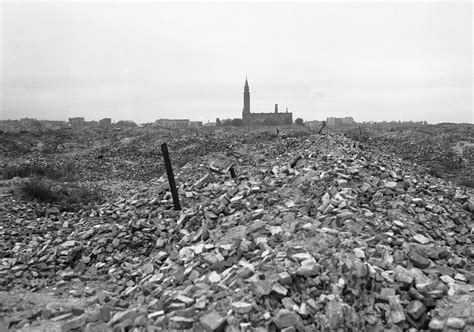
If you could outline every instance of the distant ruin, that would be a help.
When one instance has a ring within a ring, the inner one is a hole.
[[[292,124],[293,120],[292,113],[289,113],[287,108],[286,113],[278,113],[278,104],[275,104],[275,108],[274,113],[250,113],[250,95],[248,82],[246,77],[244,88],[244,106],[242,112],[242,118],[244,125],[275,125]]]
[[[330,127],[345,125],[348,125],[355,124],[355,122],[353,118],[351,117],[338,118],[334,117],[328,117],[326,121],[327,126]]]

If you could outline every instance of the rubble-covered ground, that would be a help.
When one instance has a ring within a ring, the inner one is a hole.
[[[474,209],[473,189],[430,175],[422,165],[393,154],[393,147],[359,143],[340,133],[328,132],[319,135],[287,126],[276,135],[275,130],[219,129],[215,131],[168,131],[142,128],[116,132],[102,132],[90,129],[46,135],[2,136],[3,149],[0,212],[0,330],[43,331],[226,331],[435,330],[474,330],[474,228],[472,220]],[[167,141],[174,167],[182,210],[174,211],[159,146]],[[234,163],[237,179],[218,171]],[[32,187],[40,199],[49,193],[48,200],[33,200],[27,197]]]
[[[406,160],[419,164],[431,175],[451,181],[459,185],[474,188],[474,127],[470,124],[458,124],[444,123],[446,124],[426,125],[392,124],[362,125],[360,129],[355,127],[350,130],[346,130],[351,138],[364,141],[372,146],[377,146],[390,151]]]

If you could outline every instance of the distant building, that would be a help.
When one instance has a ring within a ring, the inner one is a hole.
[[[275,104],[275,108],[274,113],[250,113],[250,98],[249,87],[248,82],[246,77],[244,88],[244,106],[242,112],[242,118],[244,125],[277,125],[290,124],[293,122],[292,117],[292,113],[288,113],[288,109],[285,113],[278,113],[278,104]]]
[[[0,122],[0,130],[4,132],[14,132],[18,133],[22,130],[22,126],[20,120],[3,120],[1,121]]]
[[[188,119],[160,119],[155,121],[155,124],[162,127],[171,128],[186,128],[189,126],[190,122],[190,120]]]
[[[84,126],[91,127],[98,127],[99,125],[99,121],[92,120],[90,121],[86,121],[84,122]]]
[[[130,128],[137,127],[136,123],[134,121],[128,120],[120,120],[122,121],[118,121],[115,125],[115,127],[122,128]]]
[[[324,121],[314,120],[310,121],[305,121],[304,124],[307,127],[312,130],[319,130],[322,126]]]
[[[99,121],[99,126],[103,128],[111,128],[112,126],[111,118],[104,118],[100,120]]]
[[[75,129],[84,127],[85,123],[84,117],[75,117],[73,118],[69,118],[69,124],[72,128],[76,128]]]
[[[352,117],[338,118],[332,117],[328,117],[326,121],[328,127],[332,127],[336,126],[347,125],[355,124],[355,122]]]
[[[201,121],[190,121],[189,123],[189,127],[194,128],[198,128],[203,126],[203,122]]]
[[[39,120],[27,118],[24,118],[19,120],[4,120],[0,121],[0,130],[6,132],[35,132],[52,130],[56,130],[68,127],[68,123],[63,121]]]
[[[68,127],[68,123],[67,123],[64,121],[56,121],[44,120],[40,120],[41,128],[43,130],[57,130]]]

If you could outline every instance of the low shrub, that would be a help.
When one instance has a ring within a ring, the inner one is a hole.
[[[430,174],[430,175],[435,177],[442,178],[443,176],[442,172],[441,172],[440,168],[436,167],[432,167],[428,170],[428,174]]]
[[[45,183],[35,178],[34,180],[24,183],[22,187],[22,191],[25,196],[31,199],[34,199],[42,202],[46,202],[53,203],[59,199],[59,195],[52,191],[51,187]]]
[[[103,200],[103,196],[102,191],[98,188],[94,188],[90,189],[85,187],[71,184],[66,185],[64,184],[51,183],[39,178],[34,178],[34,179],[23,184],[21,188],[23,194],[25,198],[35,200],[39,202],[50,203],[58,207],[62,211],[77,211],[91,205],[99,203],[100,204]]]
[[[464,178],[460,180],[459,181],[459,185],[464,186],[471,188],[474,188],[474,179],[470,178]]]

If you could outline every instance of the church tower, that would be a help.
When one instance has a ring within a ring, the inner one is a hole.
[[[246,78],[244,88],[244,106],[242,112],[242,120],[245,122],[243,123],[248,123],[250,120],[250,98],[249,87],[247,79],[247,76]]]

